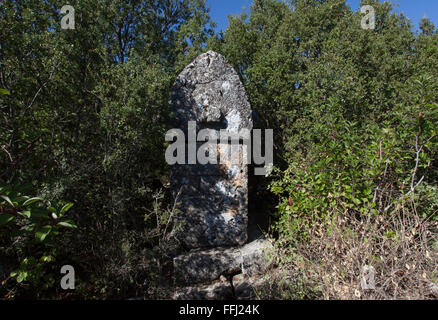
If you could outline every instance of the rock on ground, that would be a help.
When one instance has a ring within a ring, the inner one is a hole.
[[[206,250],[198,250],[184,254],[174,258],[175,284],[179,286],[175,292],[174,299],[227,299],[230,297],[240,298],[250,297],[254,284],[258,283],[259,276],[265,273],[270,266],[269,257],[269,251],[272,247],[269,241],[264,239],[259,239],[242,247],[232,248],[218,248]]]

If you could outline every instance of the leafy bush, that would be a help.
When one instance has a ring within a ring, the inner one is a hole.
[[[404,297],[427,297],[420,289],[421,281],[407,283],[399,273],[392,274],[391,263],[399,268],[403,262],[410,266],[417,259],[426,275],[425,281],[432,281],[436,259],[436,234],[438,175],[438,113],[437,86],[438,72],[432,66],[438,62],[438,35],[433,25],[425,18],[421,23],[421,34],[412,33],[412,24],[405,16],[394,13],[391,3],[371,0],[361,2],[374,6],[376,13],[376,30],[364,30],[360,27],[361,13],[352,11],[343,0],[312,1],[296,0],[288,4],[274,0],[262,1],[254,0],[249,14],[230,18],[229,27],[215,45],[220,48],[239,72],[253,107],[260,114],[261,126],[275,129],[275,162],[277,169],[271,177],[269,189],[278,199],[274,228],[280,268],[300,281],[289,283],[298,291],[288,294],[281,290],[279,296],[298,297],[301,291],[303,297],[342,297],[333,291],[337,286],[333,279],[356,286],[358,279],[357,271],[375,255],[385,260],[380,269],[391,284],[385,283],[375,298]],[[429,237],[410,239],[407,230],[420,230]],[[385,252],[390,246],[388,238],[403,240],[392,244],[395,252]],[[355,258],[344,265],[348,247]],[[411,290],[397,291],[397,286],[407,285]],[[327,275],[332,280],[323,282],[319,275]]]
[[[55,284],[54,269],[60,240],[68,229],[73,229],[77,227],[67,213],[74,204],[70,203],[63,205],[53,202],[48,202],[38,197],[31,197],[23,195],[25,188],[15,185],[0,184],[0,235],[1,243],[0,250],[7,255],[15,255],[19,262],[19,267],[11,273],[11,277],[15,277],[18,283],[26,282],[41,290],[41,294]]]
[[[426,189],[436,190],[436,169],[431,166],[438,151],[438,129],[435,125],[438,121],[438,104],[426,100],[436,98],[431,94],[430,79],[424,79],[416,82],[418,94],[412,97],[419,103],[411,107],[402,105],[394,109],[392,119],[384,122],[379,127],[372,123],[362,126],[338,118],[325,125],[316,122],[314,130],[322,137],[315,141],[310,141],[306,157],[300,156],[293,157],[288,169],[280,174],[280,178],[272,182],[271,187],[272,192],[280,197],[277,230],[288,238],[299,240],[301,233],[314,221],[325,221],[339,215],[343,216],[355,214],[365,217],[372,215],[385,215],[400,207],[408,198],[430,204],[419,208],[419,214],[424,217],[437,218],[436,209],[438,205],[432,193],[425,192]],[[335,106],[330,113],[334,115],[339,108]],[[418,189],[424,184],[425,189]]]
[[[157,291],[164,281],[170,282],[168,256],[164,249],[172,242],[165,240],[173,228],[162,229],[162,219],[167,216],[171,196],[166,188],[168,171],[163,154],[165,146],[164,135],[166,131],[170,88],[177,72],[204,49],[206,40],[213,32],[209,11],[204,0],[153,1],[121,0],[108,1],[72,0],[69,4],[76,8],[76,23],[74,32],[62,31],[60,8],[66,4],[58,0],[40,1],[1,1],[0,6],[0,29],[4,31],[0,39],[0,74],[8,75],[1,84],[10,94],[0,96],[0,178],[10,185],[16,182],[30,183],[33,187],[19,194],[38,194],[43,198],[76,203],[71,216],[78,228],[73,232],[64,232],[51,215],[35,224],[34,230],[10,247],[13,223],[26,224],[21,215],[3,228],[1,239],[12,265],[23,262],[16,275],[22,282],[19,286],[8,278],[6,285],[17,297],[39,297],[38,285],[28,286],[30,280],[44,282],[42,274],[60,275],[53,261],[42,262],[41,257],[56,257],[56,262],[62,261],[75,267],[78,288],[73,292],[52,291],[47,295],[58,298],[86,297],[99,298],[117,298]],[[49,210],[54,203],[40,202],[32,204],[36,210]],[[43,242],[34,239],[37,232]],[[19,202],[17,214],[23,211]],[[156,194],[162,197],[157,205]]]

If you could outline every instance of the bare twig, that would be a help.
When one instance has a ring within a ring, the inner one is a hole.
[[[12,164],[13,160],[11,155],[6,148],[6,146],[4,145],[2,145],[1,148],[3,150],[7,153]]]

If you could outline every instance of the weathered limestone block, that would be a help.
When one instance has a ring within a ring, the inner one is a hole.
[[[263,285],[264,281],[263,276],[251,276],[240,274],[232,277],[231,281],[227,279],[217,281],[213,283],[205,285],[196,285],[187,287],[179,288],[174,292],[173,299],[178,300],[229,300],[233,299],[242,300],[252,300],[257,298],[257,290]]]
[[[187,132],[188,121],[196,121],[198,128],[227,129],[225,130],[236,132],[242,128],[252,129],[252,123],[251,110],[244,87],[240,80],[238,75],[222,55],[210,51],[199,56],[183,70],[177,78],[172,89],[171,100],[171,110],[174,114],[174,119],[173,123],[175,128],[180,128],[185,132]]]
[[[206,285],[202,285],[186,287],[180,288],[175,291],[173,297],[174,300],[228,300],[234,298],[232,287],[230,282],[226,280],[220,280],[214,283]]]
[[[259,287],[263,285],[264,280],[263,276],[258,276],[258,275],[250,277],[250,276],[242,274],[238,274],[232,278],[233,289],[233,294],[235,299],[242,300],[248,300],[257,298],[256,292]]]
[[[241,247],[233,248],[219,248],[192,252],[178,256],[174,258],[174,271],[175,281],[177,285],[186,285],[200,283],[208,283],[217,280],[222,276],[232,276],[238,274],[242,274],[250,276],[262,274],[266,271],[269,266],[269,261],[267,258],[268,250],[272,247],[269,241],[260,239]]]
[[[244,145],[229,145],[218,139],[217,143],[213,144],[208,153],[212,152],[218,163],[200,164],[176,164],[171,167],[171,180],[172,196],[176,200],[179,211],[175,219],[181,223],[180,232],[176,235],[188,249],[207,247],[234,246],[242,245],[247,241],[248,209],[248,172],[246,164],[246,150]],[[196,134],[202,129],[208,129],[219,137],[221,132],[237,134],[242,129],[252,130],[251,109],[243,86],[236,72],[227,62],[224,57],[214,52],[210,51],[201,55],[185,68],[175,81],[172,91],[170,104],[173,115],[173,126],[182,130],[188,138],[189,134],[189,121],[196,121]],[[196,152],[205,141],[196,143]]]

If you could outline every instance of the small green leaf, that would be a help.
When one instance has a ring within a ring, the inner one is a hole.
[[[60,212],[60,216],[64,215],[67,211],[71,209],[71,207],[75,204],[71,203],[67,203],[69,204],[64,205],[61,210]]]
[[[32,204],[36,202],[42,201],[44,200],[38,197],[33,197],[35,198],[31,198],[27,200],[23,203],[23,206],[27,206]]]
[[[0,88],[0,94],[5,95],[10,95],[10,92],[8,90]]]
[[[17,278],[17,282],[20,283],[25,280],[26,280],[28,273],[26,272],[20,272]]]
[[[68,220],[70,221],[63,221],[58,223],[58,225],[63,226],[69,228],[77,228],[77,226],[73,223],[75,222]]]
[[[55,260],[55,258],[54,257],[49,255],[50,256],[42,256],[41,259],[42,262],[51,262]]]
[[[356,205],[360,205],[361,203],[361,201],[359,199],[355,198],[352,199],[353,201]]]
[[[31,214],[31,212],[29,211],[22,211],[17,213],[24,217],[29,218],[30,218]]]
[[[35,237],[38,241],[43,242],[47,236],[51,231],[52,230],[52,226],[43,226],[45,227],[41,227],[37,232],[36,230]]]
[[[14,205],[8,196],[2,195],[0,195],[1,199],[2,198],[7,202],[13,207],[14,207]]]

